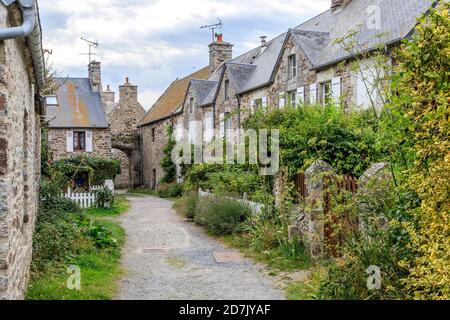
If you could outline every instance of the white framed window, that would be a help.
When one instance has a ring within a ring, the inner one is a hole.
[[[293,54],[288,56],[288,73],[289,79],[293,79],[293,78],[297,77],[298,71],[297,61],[297,57],[296,54]]]
[[[297,99],[300,103],[304,103],[305,101],[305,88],[304,86],[297,88]]]
[[[316,104],[317,100],[317,88],[318,88],[316,83],[310,85],[310,104]]]
[[[285,107],[286,103],[286,94],[287,93],[283,92],[279,94],[279,108],[281,109]]]
[[[327,81],[320,84],[321,88],[321,104],[324,105],[328,105],[332,103],[333,102],[332,87],[332,83],[331,81]]]

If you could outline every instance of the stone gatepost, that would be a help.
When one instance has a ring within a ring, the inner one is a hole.
[[[387,226],[387,219],[383,214],[379,212],[379,204],[386,202],[389,194],[392,194],[391,191],[394,186],[392,173],[390,172],[388,163],[378,163],[371,166],[360,178],[358,184],[358,196],[367,200],[364,201],[360,201],[360,229],[363,233],[368,230],[367,223],[368,219],[374,222],[377,227],[384,228]],[[371,214],[378,214],[378,216],[371,216]]]
[[[311,256],[314,257],[320,256],[323,252],[324,244],[324,188],[324,177],[327,176],[334,175],[334,171],[331,165],[323,161],[320,160],[315,162],[305,171],[307,196],[305,200],[304,207],[299,210],[299,217],[290,229],[290,237],[297,235],[308,244]]]

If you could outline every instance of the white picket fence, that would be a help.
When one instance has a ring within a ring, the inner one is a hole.
[[[230,197],[225,197],[228,199],[236,201],[240,203],[249,207],[254,215],[257,215],[261,213],[264,207],[264,205],[263,204],[254,202],[247,200],[245,194],[243,199],[234,198]],[[212,193],[204,191],[201,189],[199,189],[199,196],[202,197],[215,197],[217,196]]]
[[[109,188],[113,193],[115,192],[114,188],[114,184],[112,180],[106,180],[103,186],[92,186],[88,192],[73,192],[69,187],[68,189],[64,196],[65,197],[72,200],[78,204],[81,208],[89,208],[94,206],[96,201],[96,193],[95,191],[99,190],[105,187]]]

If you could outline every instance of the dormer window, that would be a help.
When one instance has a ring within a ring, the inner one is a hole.
[[[296,77],[297,75],[297,59],[295,54],[288,56],[288,67],[289,79],[292,79]]]
[[[50,96],[46,96],[46,105],[49,106],[58,106],[58,103],[56,95],[52,95]]]
[[[189,101],[189,109],[190,113],[193,113],[195,109],[195,100],[192,96]]]

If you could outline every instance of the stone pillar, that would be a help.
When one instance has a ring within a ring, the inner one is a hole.
[[[323,253],[324,243],[324,229],[325,225],[324,220],[324,205],[323,201],[324,195],[324,177],[328,175],[335,175],[332,166],[325,162],[320,160],[318,160],[311,165],[305,172],[306,178],[306,187],[307,191],[306,204],[306,213],[303,219],[303,223],[307,228],[305,237],[310,249],[311,256],[316,257]]]

